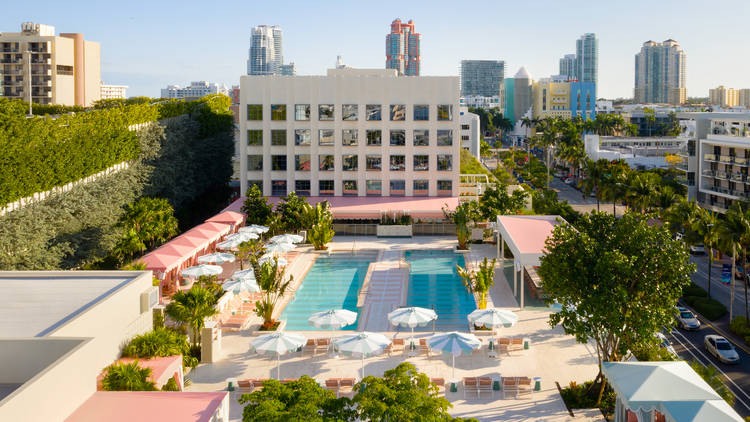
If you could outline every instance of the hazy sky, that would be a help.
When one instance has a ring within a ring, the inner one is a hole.
[[[750,88],[750,0],[678,1],[666,0],[590,1],[579,7],[573,2],[549,1],[395,1],[379,0],[374,2],[249,0],[237,1],[81,1],[6,1],[0,19],[0,31],[18,32],[23,20],[56,26],[56,32],[82,32],[86,39],[102,43],[102,78],[105,83],[129,85],[128,95],[157,96],[167,84],[187,85],[192,79],[237,84],[240,75],[245,73],[251,27],[261,24],[280,24],[284,32],[284,57],[297,64],[298,74],[324,74],[341,54],[347,66],[383,68],[385,60],[385,35],[393,18],[413,19],[422,37],[422,75],[458,75],[460,59],[501,59],[506,61],[506,75],[512,76],[523,64],[535,79],[558,73],[558,60],[563,54],[575,52],[575,41],[582,33],[595,32],[600,42],[599,75],[599,97],[632,97],[635,55],[644,41],[674,38],[687,53],[687,87],[689,96],[707,96],[709,88],[720,84],[736,88]]]

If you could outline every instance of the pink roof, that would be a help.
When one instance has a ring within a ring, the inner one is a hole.
[[[114,363],[131,363],[138,360],[138,366],[144,368],[149,368],[153,371],[148,380],[155,382],[157,387],[163,386],[177,371],[178,374],[182,364],[182,355],[173,355],[175,356],[157,357],[147,359],[143,358],[138,358],[124,357],[119,359]],[[97,384],[99,384],[106,374],[106,367],[97,378]]]
[[[335,219],[366,219],[379,218],[383,212],[407,212],[414,218],[443,218],[443,207],[447,206],[450,210],[455,209],[459,202],[457,197],[351,197],[333,196],[329,197],[306,197],[308,203],[315,204],[322,201],[329,201]],[[245,198],[241,197],[223,211],[232,210],[237,211],[241,209]],[[267,197],[268,202],[274,205],[281,201],[281,197]]]
[[[206,220],[206,222],[213,222],[229,224],[234,225],[239,225],[243,223],[245,219],[245,217],[242,213],[234,211],[225,211]]]
[[[518,248],[522,254],[540,254],[544,252],[545,246],[545,242],[552,233],[555,226],[561,224],[558,216],[538,215],[540,216],[499,216],[498,219],[500,223],[510,235],[511,239],[505,239],[512,241]]]
[[[179,266],[188,259],[192,258],[202,249],[219,240],[231,231],[231,226],[226,224],[212,222],[201,224],[191,229],[151,252],[143,256],[140,260],[146,263],[147,269],[157,272],[163,273],[171,270]]]
[[[139,421],[148,422],[152,421],[157,422],[183,421],[204,422],[210,421],[221,405],[228,392],[113,392],[97,391],[67,418],[67,422],[86,422],[95,421],[124,422]]]

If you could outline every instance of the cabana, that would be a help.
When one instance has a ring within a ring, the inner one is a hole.
[[[217,223],[226,224],[231,226],[231,232],[234,233],[236,232],[238,228],[242,226],[245,220],[245,215],[239,212],[235,211],[224,211],[204,221],[207,223]]]
[[[514,296],[518,290],[518,279],[520,274],[522,283],[523,279],[521,272],[525,266],[540,266],[540,258],[544,255],[545,243],[548,237],[550,237],[555,226],[566,222],[562,217],[555,215],[506,215],[497,217],[497,228],[499,237],[497,244],[497,256],[500,261],[504,263],[504,248],[506,242],[513,255],[514,261],[513,271],[514,276],[513,285]],[[520,285],[520,308],[524,309],[524,287]]]
[[[740,422],[744,420],[684,361],[661,361],[657,362],[603,362],[602,370],[617,396],[615,410],[614,422],[649,422],[653,421],[678,422],[709,421],[716,422],[733,421]]]

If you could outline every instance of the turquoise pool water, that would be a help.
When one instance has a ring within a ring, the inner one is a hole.
[[[359,251],[355,256],[349,253],[339,253],[319,256],[306,275],[292,302],[287,305],[280,318],[287,321],[285,330],[318,330],[308,324],[307,320],[313,313],[333,309],[344,309],[357,312],[357,293],[366,275],[369,264],[375,260],[376,254]],[[355,330],[358,322],[343,328],[342,330]]]
[[[467,317],[476,307],[473,297],[469,294],[456,270],[456,265],[465,266],[464,256],[449,250],[422,250],[420,251],[407,251],[405,255],[406,261],[411,264],[407,301],[407,306],[413,306],[434,309],[438,316],[436,323],[436,330],[443,331],[468,331],[468,322]],[[425,327],[417,327],[414,331],[432,331],[432,324]]]

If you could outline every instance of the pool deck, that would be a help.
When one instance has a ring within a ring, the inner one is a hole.
[[[555,382],[565,387],[572,381],[580,383],[593,378],[597,372],[596,350],[590,345],[577,343],[572,336],[565,335],[559,327],[551,328],[548,323],[549,309],[529,307],[521,311],[503,272],[499,267],[488,300],[488,307],[507,308],[517,313],[520,321],[513,327],[500,329],[499,335],[505,337],[522,337],[530,340],[530,348],[500,355],[497,359],[488,357],[485,351],[456,358],[456,379],[471,376],[518,376],[541,377],[542,389],[529,398],[503,398],[501,392],[495,392],[494,398],[484,394],[481,398],[469,397],[465,398],[462,387],[455,393],[448,392],[446,397],[453,405],[451,412],[454,416],[473,417],[481,421],[503,420],[514,421],[586,421],[603,420],[599,414],[582,412],[571,418],[560,397]],[[254,354],[249,351],[249,343],[253,335],[252,329],[223,334],[223,359],[213,364],[201,364],[187,376],[193,381],[186,391],[223,391],[226,387],[226,378],[267,378],[276,376],[276,358]],[[455,237],[417,237],[410,239],[380,239],[373,237],[337,236],[330,245],[331,250],[348,251],[366,249],[380,249],[384,271],[394,271],[396,257],[402,256],[403,250],[416,249],[452,249],[456,244]],[[281,378],[292,378],[307,375],[320,380],[337,377],[360,377],[360,359],[351,357],[332,358],[325,353],[312,357],[308,354],[294,353],[281,357]],[[365,359],[365,373],[378,375],[404,361],[409,361],[429,376],[451,379],[451,361],[449,356],[409,357],[404,354],[390,356],[384,355]],[[376,322],[376,318],[397,301],[397,295],[390,292],[388,286],[397,283],[388,277],[371,280],[367,294],[383,300],[372,302],[383,304],[380,309],[370,308],[365,327],[371,331],[380,331],[391,337],[406,338],[410,334],[394,332],[387,322]],[[314,253],[303,247],[288,271],[294,275],[296,285],[312,263]],[[493,258],[496,251],[493,245],[473,245],[466,259],[474,265],[485,257]],[[241,421],[242,407],[235,401],[241,393],[231,392],[230,420]],[[329,338],[331,331],[300,331],[309,338]],[[427,337],[433,333],[418,333],[415,337]]]

